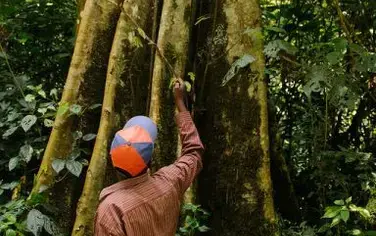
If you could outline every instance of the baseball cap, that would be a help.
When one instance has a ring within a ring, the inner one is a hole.
[[[157,126],[150,118],[143,116],[137,116],[132,118],[125,124],[124,128],[116,133],[111,145],[110,155],[114,167],[126,172],[133,177],[138,175],[147,168],[148,164],[151,162],[154,143],[157,137]]]

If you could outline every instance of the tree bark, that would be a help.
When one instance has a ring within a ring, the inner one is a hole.
[[[100,192],[104,186],[108,156],[108,148],[113,135],[116,129],[120,129],[122,124],[132,116],[138,114],[143,114],[146,109],[146,102],[149,76],[147,59],[150,52],[148,47],[139,44],[142,39],[137,36],[137,28],[132,22],[137,19],[138,25],[148,34],[148,30],[152,24],[152,0],[130,0],[123,3],[123,9],[118,22],[110,56],[100,124],[95,144],[87,174],[83,191],[77,207],[75,224],[71,235],[93,235],[93,225]]]
[[[269,103],[269,128],[270,144],[272,145],[270,148],[271,170],[272,181],[274,188],[274,200],[276,208],[281,215],[283,219],[285,219],[296,222],[300,222],[301,216],[297,199],[292,181],[291,181],[289,168],[283,155],[283,146],[282,141],[278,127],[278,123],[276,119],[275,109],[273,109],[273,105]]]
[[[187,58],[190,27],[191,23],[191,9],[192,5],[191,0],[165,0],[163,4],[161,20],[159,30],[157,45],[162,54],[156,53],[155,57],[151,93],[150,116],[157,124],[159,132],[156,149],[154,154],[153,163],[153,169],[157,169],[173,162],[177,158],[178,147],[177,132],[174,120],[174,105],[172,95],[169,86],[172,78],[176,75],[184,78]],[[172,67],[173,73],[166,62],[163,58],[166,58]]]
[[[81,22],[82,18],[81,14],[82,14],[85,7],[86,0],[77,0],[77,15],[76,30],[75,32],[77,37],[79,29]]]
[[[72,60],[67,79],[60,104],[60,110],[73,104],[78,104],[85,108],[96,103],[100,103],[103,96],[103,90],[108,60],[117,20],[120,13],[120,8],[122,0],[109,1],[99,0],[88,0],[84,11],[82,15],[81,29],[78,35]],[[69,111],[57,113],[54,125],[43,158],[41,165],[32,190],[31,195],[40,193],[43,189],[48,188],[43,192],[48,198],[49,203],[54,206],[59,208],[56,219],[59,224],[64,231],[70,230],[74,215],[75,203],[75,197],[81,186],[76,179],[70,175],[61,182],[56,183],[56,174],[52,167],[53,160],[58,159],[67,159],[72,150],[72,132],[78,129],[87,132],[96,132],[98,125],[96,121],[99,117],[86,112],[79,117],[71,115]]]
[[[258,0],[216,0],[209,3],[211,20],[203,24],[211,24],[209,28],[201,27],[205,30],[199,33],[199,38],[205,37],[205,32],[212,32],[201,46],[206,54],[206,64],[198,66],[200,72],[198,78],[202,78],[201,86],[205,88],[201,93],[203,107],[198,108],[200,112],[196,112],[199,131],[206,146],[206,152],[204,158],[204,170],[199,181],[199,195],[200,201],[212,214],[211,228],[210,235],[256,235],[278,235],[272,193],[272,186],[270,172],[268,122],[267,99],[267,89],[264,77],[264,60],[261,28],[261,12]],[[222,79],[235,61],[247,54],[252,55],[256,60],[246,68],[241,69],[238,74],[223,87]]]

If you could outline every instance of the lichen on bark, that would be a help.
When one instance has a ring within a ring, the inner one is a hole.
[[[118,22],[114,39],[112,46],[107,73],[105,91],[103,102],[100,124],[89,167],[87,173],[84,188],[80,198],[76,212],[76,220],[72,231],[72,235],[93,235],[93,228],[94,218],[99,199],[99,194],[105,184],[106,169],[111,171],[111,168],[106,168],[109,163],[107,162],[108,158],[109,144],[116,129],[120,129],[125,122],[134,115],[139,115],[144,113],[146,109],[147,88],[149,76],[148,69],[150,68],[145,61],[150,57],[148,47],[141,45],[141,39],[137,35],[137,27],[140,27],[148,34],[151,33],[149,29],[152,24],[151,0],[130,0],[123,3],[123,9]],[[137,20],[138,26],[132,23]]]
[[[205,90],[202,97],[200,111],[196,120],[203,140],[206,145],[206,152],[204,158],[204,169],[199,181],[199,198],[201,203],[212,212],[211,224],[212,228],[210,235],[278,235],[272,195],[272,187],[270,174],[267,100],[267,92],[264,77],[264,66],[263,46],[261,30],[261,15],[258,1],[252,0],[224,0],[211,2],[210,15],[215,16],[204,30],[198,37],[205,37],[205,32],[212,32],[207,36],[208,42],[202,43],[201,47],[207,49],[207,45],[212,45],[210,52],[206,53],[207,57],[206,65],[198,65],[198,77],[205,81]],[[253,56],[256,60],[247,68],[241,69],[238,74],[222,87],[222,79],[233,63],[246,54]]]
[[[68,75],[60,103],[60,106],[76,104],[80,105],[85,108],[96,103],[100,103],[101,98],[103,94],[104,81],[109,54],[117,20],[120,13],[120,4],[122,0],[109,1],[99,0],[87,0],[84,11],[81,13],[82,19]],[[72,150],[72,132],[78,129],[87,132],[95,133],[98,126],[98,122],[87,122],[90,120],[98,120],[95,114],[86,111],[81,117],[73,116],[68,112],[62,112],[57,114],[54,124],[43,158],[38,174],[36,177],[31,195],[38,194],[42,189],[49,188],[43,192],[48,198],[48,202],[53,206],[59,207],[60,211],[56,212],[56,220],[65,232],[70,231],[73,221],[75,205],[77,198],[76,193],[79,192],[82,186],[75,177],[70,176],[63,181],[55,184],[55,179],[57,176],[52,167],[52,162],[57,158],[66,159]]]
[[[153,159],[153,169],[155,170],[165,165],[170,164],[177,158],[177,132],[174,121],[174,106],[170,86],[171,79],[176,75],[184,78],[185,74],[185,69],[187,58],[189,38],[190,19],[187,19],[187,12],[190,12],[191,6],[191,0],[186,1],[182,0],[165,0],[163,4],[161,20],[159,29],[157,45],[161,52],[173,69],[173,71],[169,71],[169,68],[162,56],[156,53],[155,57],[152,81],[151,95],[150,116],[157,124],[159,133],[156,148]]]

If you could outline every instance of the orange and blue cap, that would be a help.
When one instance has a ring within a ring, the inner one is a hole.
[[[133,177],[139,175],[142,171],[146,169],[151,161],[153,152],[155,139],[157,138],[157,127],[153,121],[149,118],[144,116],[136,116],[129,120],[124,127],[124,128],[116,133],[112,143],[110,152],[113,166],[126,172]]]

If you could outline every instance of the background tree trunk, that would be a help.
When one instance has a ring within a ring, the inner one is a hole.
[[[120,12],[120,8],[122,0],[111,1],[97,0],[88,0],[82,16],[81,28],[78,34],[70,68],[60,104],[60,111],[74,104],[78,104],[85,108],[102,101],[107,64],[116,25]],[[98,122],[92,122],[100,119],[99,116],[86,112],[77,119],[68,111],[58,113],[44,154],[42,162],[31,194],[36,194],[48,187],[45,193],[48,198],[51,205],[59,208],[56,219],[60,227],[65,231],[70,230],[74,217],[75,201],[78,197],[73,194],[79,194],[81,185],[77,183],[77,178],[70,177],[70,175],[61,182],[55,184],[56,173],[52,168],[52,162],[56,159],[67,159],[72,150],[72,134],[76,129],[81,130],[85,133],[95,133],[98,127]]]
[[[204,158],[204,170],[199,181],[199,194],[200,202],[212,212],[211,235],[277,235],[276,218],[274,210],[272,194],[272,186],[270,173],[267,98],[267,90],[264,78],[264,63],[260,8],[257,0],[221,0],[209,2],[203,6],[207,8],[212,19],[202,22],[209,25],[199,32],[198,38],[206,38],[207,42],[201,42],[197,55],[205,55],[203,64],[198,65],[198,78],[202,78],[200,85],[202,90],[199,97],[201,106],[196,114],[199,130],[206,147],[206,152]],[[255,59],[251,66],[243,69],[226,85],[222,87],[222,79],[231,66],[237,59],[241,58],[246,54],[252,55]]]
[[[93,152],[87,173],[83,191],[77,207],[75,224],[71,235],[93,235],[93,228],[94,218],[99,198],[100,191],[105,187],[105,178],[109,146],[115,131],[121,128],[124,123],[133,116],[143,114],[146,109],[146,101],[148,94],[149,67],[146,61],[149,57],[150,51],[148,47],[142,45],[141,39],[137,35],[137,28],[132,22],[137,19],[138,24],[147,34],[151,33],[151,28],[153,21],[152,13],[151,9],[153,4],[151,0],[130,0],[123,3],[123,11],[118,22],[116,31],[110,56],[100,124]]]
[[[169,67],[159,53],[156,53],[155,57],[151,93],[150,116],[158,125],[158,131],[159,131],[157,144],[153,159],[153,168],[157,169],[165,165],[170,164],[176,160],[178,148],[177,132],[174,120],[174,105],[170,87],[169,86],[172,78],[176,75],[184,78],[188,51],[189,35],[191,23],[191,0],[165,0],[163,4],[161,20],[160,24],[157,44],[160,51],[172,66],[173,74],[169,69]]]
[[[271,173],[274,189],[274,200],[277,211],[281,214],[282,218],[292,221],[297,222],[302,218],[300,213],[299,206],[295,193],[294,186],[291,180],[289,168],[283,155],[283,148],[282,141],[278,127],[274,106],[273,104],[269,104],[269,125],[270,145]]]

